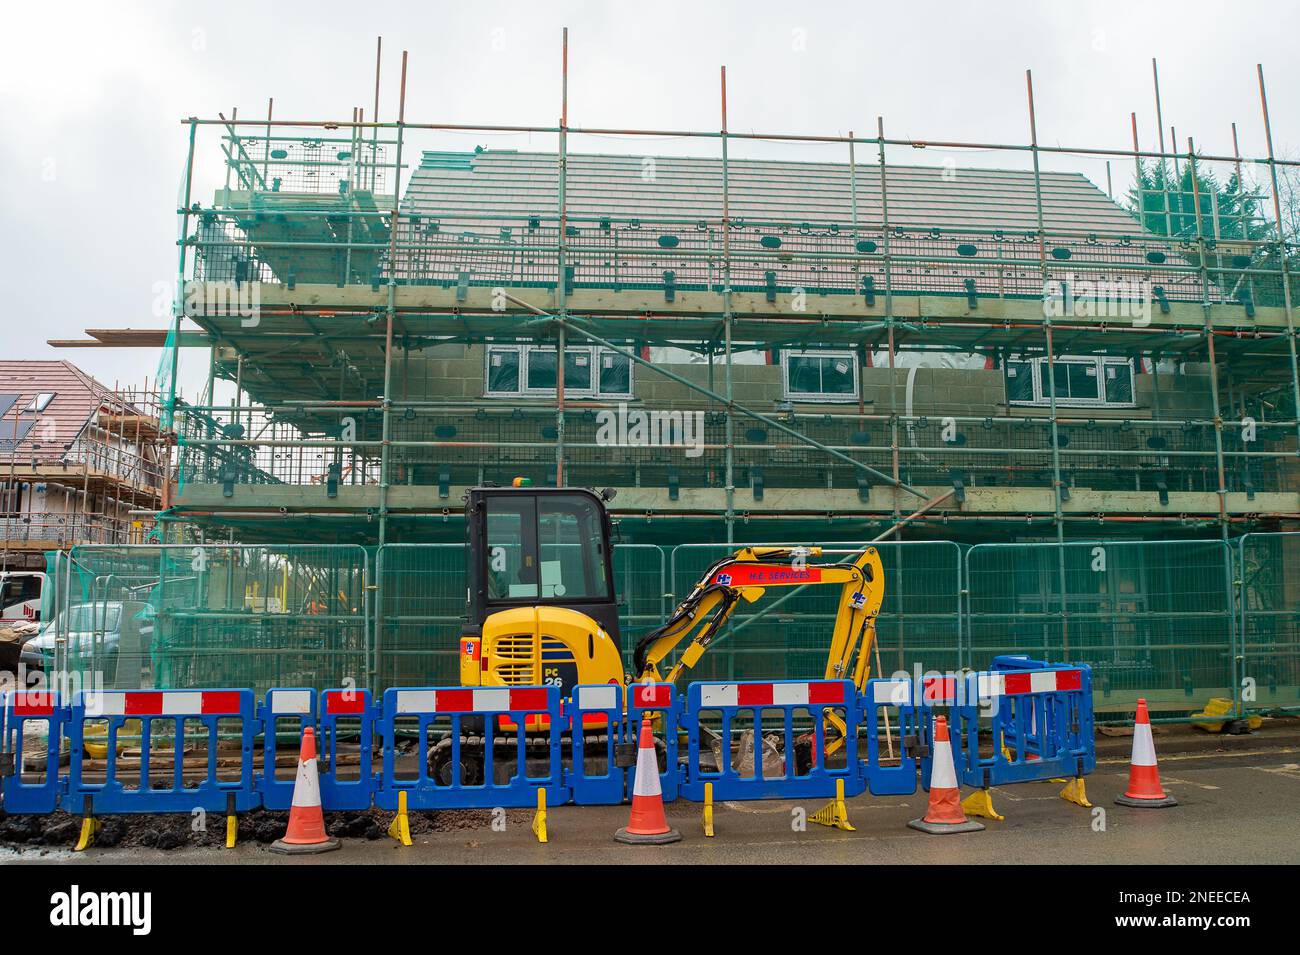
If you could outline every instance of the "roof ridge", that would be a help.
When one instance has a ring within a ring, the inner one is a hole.
[[[646,160],[699,162],[720,165],[722,158],[696,155],[640,154],[570,151],[565,154],[567,159],[614,159],[639,164]],[[475,163],[492,158],[553,158],[559,154],[552,151],[484,148],[478,151],[465,152],[425,150],[425,154],[440,156],[466,156]],[[780,165],[791,165],[829,168],[848,171],[850,164],[846,161],[737,157],[729,157],[729,164]],[[1029,177],[1034,175],[1033,169],[1019,169],[997,166],[967,166],[965,172],[988,172],[1009,173]],[[945,167],[920,164],[886,163],[885,169],[929,172]],[[1068,177],[1092,183],[1083,172],[1063,170],[1040,170],[1039,176]],[[870,171],[879,167],[875,163],[856,167],[861,171]],[[433,163],[426,168],[437,168]]]

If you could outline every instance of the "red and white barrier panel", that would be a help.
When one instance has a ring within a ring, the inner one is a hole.
[[[87,691],[81,699],[88,716],[179,716],[202,715],[239,715],[241,711],[242,691]]]
[[[835,681],[819,681],[815,682],[715,684],[701,684],[700,705],[704,707],[713,706],[777,706],[800,705],[840,705],[845,703],[844,683]]]
[[[1060,671],[998,672],[978,674],[978,694],[980,698],[989,698],[1047,692],[1062,692],[1082,689],[1081,670],[1058,670]]]
[[[906,706],[912,703],[913,682],[909,679],[880,679],[869,682],[872,695],[872,702],[878,705]]]
[[[38,691],[36,692],[19,692],[8,695],[6,699],[6,705],[15,716],[51,716],[55,707],[59,704],[57,694],[51,691]]]
[[[309,715],[312,710],[312,691],[303,689],[286,690],[281,688],[270,691],[269,698],[269,712],[278,715]]]
[[[502,712],[511,711],[544,712],[549,708],[548,695],[546,688],[523,688],[519,689],[501,688],[468,689],[410,690],[398,690],[396,694],[396,713],[427,713]]]
[[[924,678],[922,686],[922,701],[924,705],[949,704],[958,702],[958,679],[955,675]]]
[[[605,686],[582,686],[577,688],[575,692],[575,704],[578,711],[611,711],[618,708],[618,696],[617,687],[613,685]]]
[[[630,701],[634,706],[653,709],[670,707],[672,698],[672,685],[664,683],[654,683],[650,684],[633,684],[629,686]]]
[[[324,692],[324,709],[326,714],[335,715],[359,715],[365,713],[366,703],[366,693],[356,690],[334,690]]]

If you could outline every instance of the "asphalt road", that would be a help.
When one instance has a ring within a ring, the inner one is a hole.
[[[905,822],[923,813],[925,795],[887,798],[861,797],[849,800],[849,817],[858,829],[851,833],[810,825],[804,833],[792,830],[792,802],[724,803],[715,808],[716,838],[702,836],[700,807],[682,800],[667,807],[669,820],[685,838],[667,847],[628,847],[613,842],[612,832],[627,821],[627,807],[557,807],[549,812],[550,843],[538,845],[526,824],[512,823],[503,833],[486,828],[416,835],[413,847],[403,848],[391,840],[346,839],[340,852],[287,859],[249,842],[232,850],[184,848],[167,852],[149,849],[92,849],[85,853],[34,850],[0,855],[0,861],[184,865],[193,863],[306,865],[343,864],[608,863],[792,864],[807,863],[1193,863],[1244,864],[1300,862],[1300,746],[1239,747],[1231,752],[1189,752],[1161,756],[1161,779],[1181,804],[1167,810],[1133,810],[1112,805],[1127,780],[1127,758],[1107,753],[1088,782],[1088,795],[1105,817],[1057,798],[1060,784],[1032,783],[993,790],[995,807],[1007,817],[979,833],[935,837],[908,829]],[[809,814],[821,805],[805,805]]]

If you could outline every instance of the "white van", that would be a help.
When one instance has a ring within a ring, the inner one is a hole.
[[[0,627],[7,621],[25,621],[40,622],[42,598],[47,576],[44,572],[28,571],[0,571]]]

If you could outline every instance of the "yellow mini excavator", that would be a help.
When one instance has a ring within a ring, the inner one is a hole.
[[[566,698],[578,684],[675,682],[700,660],[741,601],[757,602],[769,589],[840,585],[840,598],[824,673],[825,679],[850,679],[861,689],[870,675],[869,657],[885,586],[880,558],[874,546],[832,554],[817,547],[743,547],[710,566],[664,624],[645,635],[634,648],[632,672],[625,672],[620,646],[611,546],[612,525],[606,505],[615,493],[573,488],[540,488],[518,479],[511,487],[481,486],[466,494],[467,555],[469,563],[466,625],[460,641],[460,681],[467,686],[557,685]],[[431,766],[446,777],[450,743],[446,741],[444,754],[431,753]],[[471,726],[461,752],[463,762],[482,741]],[[842,735],[844,723],[828,710],[827,725]],[[827,753],[836,751],[844,742],[828,732]],[[843,557],[837,562],[811,563],[809,558]],[[667,659],[682,646],[674,661]]]

